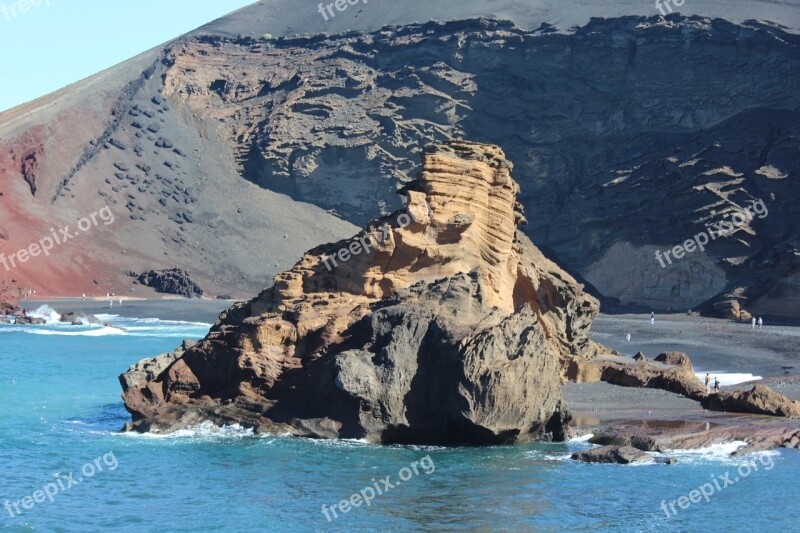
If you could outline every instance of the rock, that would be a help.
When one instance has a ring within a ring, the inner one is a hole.
[[[589,441],[590,443],[597,444],[604,446],[612,445],[617,446],[631,446],[643,451],[655,451],[660,452],[662,448],[660,442],[655,438],[641,435],[620,433],[607,430],[595,435]]]
[[[123,142],[118,139],[114,138],[110,138],[109,140],[109,144],[121,150],[125,150],[128,148],[127,147]]]
[[[646,359],[646,357],[643,352],[636,352],[638,353],[634,355],[633,359],[636,361],[645,361]]]
[[[654,459],[655,463],[660,464],[665,464],[670,465],[677,464],[678,460],[676,458],[670,457],[659,457]]]
[[[46,323],[46,320],[42,318],[30,317],[16,316],[15,324],[22,325],[41,325]]]
[[[664,363],[669,365],[685,367],[693,371],[693,366],[687,354],[680,352],[665,352],[658,355],[655,359],[655,361]]]
[[[650,460],[650,456],[646,453],[630,446],[621,446],[609,445],[580,452],[572,453],[571,459],[588,463],[604,463],[627,464],[644,462]]]
[[[189,340],[184,340],[181,346],[169,353],[160,355],[156,357],[143,360],[129,368],[127,372],[119,376],[119,380],[124,392],[132,388],[142,385],[158,376],[166,370],[171,364],[182,356],[185,351],[197,343]]]
[[[511,177],[511,165],[498,147],[458,141],[426,149],[421,175],[401,192],[409,198],[406,208],[372,223],[355,237],[312,249],[290,270],[275,276],[274,285],[249,302],[236,304],[224,313],[205,339],[186,351],[159,375],[123,392],[138,431],[154,427],[167,431],[200,419],[322,438],[359,438],[386,443],[497,443],[565,439],[570,417],[561,392],[561,366],[572,357],[590,357],[601,349],[586,335],[599,306],[572,277],[546,258],[516,227],[519,222],[518,187]]]
[[[169,294],[180,295],[189,298],[201,298],[204,291],[195,283],[190,278],[188,273],[181,269],[176,268],[162,270],[145,272],[138,276],[138,281],[143,285],[153,288],[158,292]]]
[[[74,325],[98,324],[102,322],[94,316],[89,314],[81,313],[70,312],[61,314],[60,321],[63,322],[70,323]]]
[[[673,355],[661,354],[662,361],[650,361],[645,360],[634,363],[628,363],[620,358],[598,360],[585,363],[590,367],[596,367],[602,381],[617,385],[629,387],[655,388],[669,391],[698,400],[704,398],[706,394],[706,389],[704,385],[696,376],[687,356],[685,360],[673,353]],[[663,360],[669,360],[683,363],[675,365],[667,365]]]
[[[11,322],[12,321],[8,318],[4,316],[0,316],[0,323],[5,324],[10,324]]]
[[[793,401],[763,385],[757,384],[750,391],[722,392],[709,395],[701,402],[704,408],[719,411],[760,414],[793,418],[800,418],[800,402]]]
[[[6,316],[18,316],[22,314],[22,309],[17,305],[7,301],[2,301],[4,302],[0,302],[0,314]]]

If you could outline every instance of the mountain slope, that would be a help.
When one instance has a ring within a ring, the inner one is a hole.
[[[678,16],[589,20],[594,15],[648,14],[655,7],[631,3],[485,1],[389,4],[357,4],[326,22],[315,7],[279,1],[257,3],[90,79],[0,115],[0,251],[7,254],[36,240],[55,224],[71,223],[108,203],[117,215],[114,224],[81,236],[83,247],[61,247],[47,260],[34,260],[6,275],[57,294],[128,289],[126,271],[181,266],[211,292],[242,295],[259,289],[309,247],[351,234],[355,226],[399,208],[395,191],[415,176],[422,145],[466,137],[501,146],[517,168],[529,221],[527,233],[561,264],[590,283],[605,302],[682,309],[734,299],[749,307],[790,314],[797,295],[798,239],[797,235],[799,72],[796,2],[697,2],[683,7],[741,23]],[[770,213],[700,252],[662,269],[654,255],[761,199]],[[408,24],[420,20],[480,16],[509,19],[515,23],[480,19],[446,23]],[[359,29],[333,38],[315,33]],[[772,19],[770,23],[742,22],[749,18]],[[381,30],[385,22],[405,25]]]

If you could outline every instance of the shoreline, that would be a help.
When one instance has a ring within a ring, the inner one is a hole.
[[[232,306],[237,300],[188,299],[179,297],[158,299],[117,297],[112,298],[113,305],[109,307],[109,298],[88,298],[84,300],[80,297],[67,298],[32,300],[21,300],[18,305],[30,312],[41,306],[46,305],[61,313],[72,312],[80,312],[95,315],[107,314],[119,316],[123,318],[154,318],[162,320],[170,320],[214,324],[221,313]],[[124,303],[119,305],[120,298]]]

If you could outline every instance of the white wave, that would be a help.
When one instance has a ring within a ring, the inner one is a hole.
[[[34,318],[40,318],[45,320],[47,324],[53,324],[60,323],[61,314],[56,311],[47,305],[43,305],[33,311],[27,313],[28,316]]]
[[[238,424],[218,426],[212,422],[207,420],[198,425],[168,433],[149,432],[147,433],[127,432],[118,434],[128,437],[135,438],[158,439],[171,439],[214,440],[218,440],[241,439],[255,436],[254,432],[252,428],[243,428]]]
[[[677,458],[679,463],[711,462],[730,462],[732,453],[748,444],[743,441],[729,441],[731,442],[718,443],[704,448],[688,449],[665,449],[662,453],[658,455]]]
[[[584,443],[589,441],[594,435],[595,434],[589,433],[587,434],[575,437],[571,439],[570,438],[568,442],[569,444],[580,443]]]
[[[75,336],[98,337],[112,335],[128,335],[128,333],[122,329],[114,327],[105,326],[103,327],[80,331],[56,330],[35,329],[27,330],[25,331],[28,333],[40,335]]]
[[[719,379],[721,386],[728,386],[763,379],[762,376],[759,376],[748,373],[737,373],[717,372],[711,371],[713,372],[696,372],[696,376],[702,381],[704,381],[706,373],[710,374],[711,380],[711,386],[713,386],[715,377]]]
[[[170,320],[155,318],[118,318],[115,320],[125,320],[135,324],[158,325],[165,326],[200,327],[209,328],[213,326],[211,323],[175,320]]]

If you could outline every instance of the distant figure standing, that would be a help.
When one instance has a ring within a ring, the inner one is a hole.
[[[631,338],[631,334],[629,333],[627,334],[626,335],[626,341],[630,342]]]
[[[119,306],[121,306],[123,301],[122,299],[119,299],[119,303],[118,301]]]
[[[718,378],[716,377],[715,376],[714,390],[715,392],[719,392],[720,390],[720,383]]]
[[[705,377],[705,381],[706,393],[708,394],[710,391],[710,375],[708,372]]]
[[[651,325],[655,324],[655,315],[652,311],[650,317]]]
[[[763,321],[762,317],[759,317],[758,320],[758,326],[759,330],[761,330],[763,326]]]
[[[113,300],[110,299],[109,302],[109,307],[112,308],[113,308]]]
[[[756,328],[757,321],[756,317],[752,317],[751,323],[752,325],[752,329],[755,330]]]
[[[84,292],[82,295],[82,300],[84,301],[86,300],[86,296]]]

